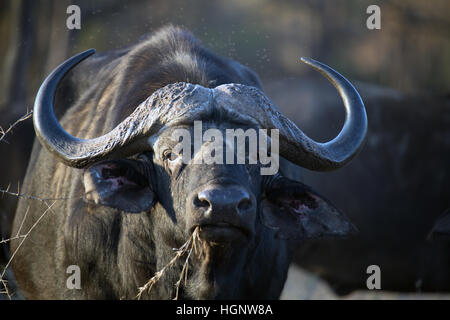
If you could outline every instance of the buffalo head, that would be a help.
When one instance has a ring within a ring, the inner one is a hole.
[[[190,280],[182,289],[182,298],[277,298],[281,292],[292,253],[299,240],[325,236],[345,236],[353,231],[353,226],[333,205],[301,182],[291,180],[283,175],[283,168],[262,176],[261,170],[273,164],[263,161],[257,156],[255,161],[235,161],[220,163],[216,161],[201,161],[211,155],[211,145],[215,144],[231,130],[242,133],[263,132],[269,134],[259,141],[277,141],[280,147],[267,150],[267,155],[275,159],[277,154],[295,164],[313,170],[324,171],[337,169],[350,161],[360,149],[366,134],[367,119],[363,103],[355,88],[341,75],[329,67],[311,59],[301,59],[326,76],[341,94],[347,113],[344,127],[336,138],[326,143],[319,143],[309,138],[292,122],[282,115],[260,89],[240,84],[226,84],[210,88],[183,82],[170,84],[156,91],[136,108],[134,112],[104,136],[85,140],[72,136],[61,127],[53,112],[53,102],[57,85],[67,72],[95,51],[89,50],[73,57],[62,64],[44,81],[37,96],[34,111],[34,124],[39,141],[57,159],[68,166],[83,169],[84,199],[88,210],[94,215],[103,208],[112,208],[126,214],[142,214],[139,224],[122,226],[132,231],[135,240],[128,251],[117,245],[125,257],[115,272],[122,273],[122,280],[129,273],[135,288],[171,259],[171,249],[184,243],[197,227],[203,248],[203,255],[193,259],[189,274]],[[244,137],[245,155],[239,153],[237,144],[224,142],[223,154],[213,154],[224,159],[250,158],[248,142]],[[169,276],[155,289],[153,297],[166,298],[173,296],[175,275]],[[151,261],[139,265],[133,261],[143,257]],[[180,149],[180,131],[185,148]],[[78,240],[77,251],[83,244]],[[143,251],[153,252],[147,256]]]

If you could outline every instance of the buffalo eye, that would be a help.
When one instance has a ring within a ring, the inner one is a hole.
[[[170,151],[165,153],[163,158],[164,158],[165,162],[166,160],[169,161],[175,161],[178,157],[178,155],[173,152]]]
[[[171,174],[174,174],[180,166],[182,155],[177,153],[172,150],[167,150],[163,152],[163,157],[162,157],[165,163]]]

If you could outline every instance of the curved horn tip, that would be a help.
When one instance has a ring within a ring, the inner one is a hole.
[[[62,64],[53,71],[59,70],[59,67],[63,66],[64,65],[69,65],[72,67],[74,66],[88,57],[96,53],[96,49],[93,48],[89,49],[79,53],[65,61]]]
[[[89,53],[92,54],[96,52],[96,49],[95,48],[92,48],[88,49],[80,53],[81,54],[85,54]]]
[[[318,61],[311,58],[306,57],[302,57],[301,56],[300,61],[317,69],[318,68],[329,67]]]
[[[313,59],[305,57],[301,57],[300,61],[314,68],[327,78],[339,92],[346,108],[346,120],[343,127],[337,137],[326,143],[321,143],[317,145],[325,151],[319,155],[324,166],[317,166],[311,170],[323,171],[332,170],[342,167],[352,159],[360,151],[367,136],[367,116],[364,104],[358,92],[350,82],[343,76],[335,70],[327,65]]]
[[[95,48],[91,48],[89,49],[84,51],[78,54],[77,56],[83,57],[92,55],[92,54],[96,53],[96,49]]]
[[[315,60],[307,57],[302,56],[300,59],[300,61],[304,63],[309,64],[313,62],[315,62]]]
[[[66,60],[54,69],[48,77],[44,80],[39,89],[36,96],[33,109],[33,121],[36,134],[38,138],[46,149],[55,154],[64,162],[68,164],[75,161],[67,157],[67,155],[61,157],[62,151],[57,151],[57,145],[55,144],[55,140],[64,141],[73,141],[77,139],[73,137],[64,130],[59,123],[54,114],[53,105],[55,93],[59,83],[66,74],[79,63],[95,53],[95,49],[91,48],[80,53]]]

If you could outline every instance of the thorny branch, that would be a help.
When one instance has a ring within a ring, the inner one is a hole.
[[[62,200],[66,200],[71,199],[67,197],[63,198],[64,197],[58,198],[41,198],[36,196],[24,194],[20,193],[20,185],[18,186],[18,190],[17,192],[13,192],[9,190],[10,186],[10,185],[5,189],[0,189],[0,193],[1,193],[4,195],[9,195],[25,199],[36,200],[42,202],[53,201]]]
[[[47,208],[29,229],[25,234],[21,234],[21,232],[29,211],[29,206],[27,209],[22,220],[16,235],[8,239],[0,239],[0,244],[4,244],[9,242],[13,240],[19,240],[20,238],[20,243],[12,254],[6,265],[0,275],[0,283],[3,287],[0,294],[6,294],[9,299],[11,299],[11,295],[7,286],[8,281],[4,278],[8,268],[19,250],[24,242],[30,234],[36,227],[45,216],[51,209],[57,200],[64,200],[68,198],[45,199],[34,196],[22,194],[21,195],[19,186],[17,192],[10,192],[9,187],[5,190],[0,189],[0,193],[14,196],[21,198],[36,200],[41,202],[47,206]],[[53,201],[53,202],[49,204],[49,201]]]
[[[27,110],[27,113],[21,117],[12,124],[9,127],[6,131],[0,126],[0,141],[7,142],[5,141],[7,140],[3,141],[5,137],[8,133],[12,131],[12,129],[18,125],[20,123],[28,119],[32,116],[33,112],[32,110],[30,111]]]
[[[5,131],[0,125],[0,141],[7,142],[4,138],[9,133],[20,123],[28,119],[32,116],[33,112],[32,110],[30,111],[27,110],[27,113],[21,117],[12,124]],[[0,294],[6,294],[10,300],[11,298],[7,286],[7,280],[4,279],[4,275],[9,265],[11,260],[7,264],[7,265],[2,272],[0,276],[0,282],[4,288],[0,292]],[[23,225],[24,220],[23,220],[20,227],[17,235],[8,239],[0,239],[0,245],[17,239],[21,239],[25,240],[28,234],[28,233],[24,235],[20,235],[20,231]],[[16,194],[9,192],[9,185],[7,190],[0,190],[3,194],[9,194],[19,196],[19,190]],[[28,209],[27,212],[28,214]],[[26,218],[26,213],[25,216]]]

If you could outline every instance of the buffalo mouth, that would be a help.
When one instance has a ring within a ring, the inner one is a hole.
[[[226,222],[218,222],[216,223],[200,224],[194,227],[192,231],[197,227],[199,228],[199,237],[203,240],[212,243],[227,243],[235,241],[248,239],[250,236],[250,231],[243,227],[234,225]]]

